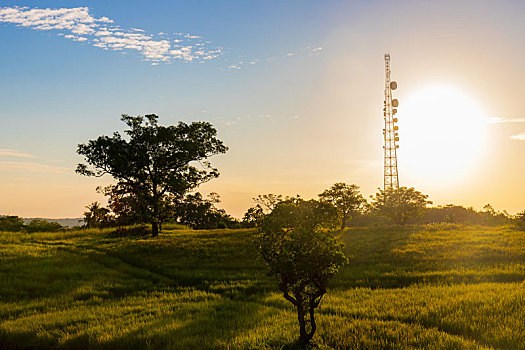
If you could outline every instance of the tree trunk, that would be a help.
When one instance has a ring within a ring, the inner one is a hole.
[[[306,331],[306,327],[305,314],[304,310],[303,305],[302,305],[298,303],[297,308],[299,325],[300,327],[300,332],[299,343],[303,345],[307,344],[311,338]]]
[[[316,330],[316,325],[314,313],[315,306],[313,302],[310,305],[309,309],[310,321],[311,329],[308,335],[308,341],[312,338]]]
[[[159,232],[159,226],[157,221],[153,221],[155,222],[152,222],[152,235],[153,237],[157,237]]]
[[[306,327],[307,322],[305,318],[307,316],[306,311],[302,305],[297,305],[298,317],[300,328],[300,333],[299,344],[304,345],[308,344],[313,337],[315,333],[316,329],[316,324],[315,320],[314,311],[316,306],[315,304],[315,300],[312,300],[309,305],[308,308],[310,326],[310,330],[311,331],[307,332]]]

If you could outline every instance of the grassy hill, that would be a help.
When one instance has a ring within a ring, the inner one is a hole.
[[[264,264],[257,258],[253,230],[220,230],[198,231],[179,229],[166,231],[157,238],[115,237],[107,231],[81,231],[49,234],[0,233],[0,349],[41,348],[87,349],[204,349],[208,348],[257,349],[292,348],[297,336],[297,321],[292,305],[275,292],[275,281],[266,276]],[[319,326],[313,344],[320,349],[375,348],[411,348],[466,349],[492,348],[525,349],[525,237],[525,233],[506,227],[467,227],[449,225],[382,229],[348,229],[340,233],[351,262],[339,273],[318,311]]]

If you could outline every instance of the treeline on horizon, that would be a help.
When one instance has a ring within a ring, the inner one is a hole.
[[[489,204],[479,211],[471,207],[449,204],[442,206],[427,206],[433,202],[427,200],[427,196],[412,188],[403,187],[386,191],[380,190],[369,202],[358,192],[359,186],[337,183],[318,196],[318,201],[330,204],[339,212],[340,228],[349,227],[365,227],[387,225],[410,225],[444,223],[468,225],[485,225],[492,226],[514,224],[525,229],[525,210],[513,216],[505,211],[497,211]],[[248,228],[256,227],[261,219],[281,203],[306,201],[299,195],[289,197],[273,194],[260,195],[253,199],[254,205],[247,210],[241,220],[235,218],[216,206],[221,200],[217,193],[211,193],[206,197],[197,192],[185,196],[182,200],[170,203],[171,211],[165,213],[165,222],[181,224],[194,229]],[[108,195],[108,207],[103,207],[97,201],[88,206],[84,216],[85,227],[99,228],[125,226],[145,223],[133,208],[134,199],[119,193],[113,184],[100,191]]]
[[[513,224],[525,230],[525,210],[513,216],[505,211],[497,211],[489,204],[479,211],[471,207],[449,204],[442,206],[428,206],[428,197],[413,189],[404,187],[385,191],[381,190],[369,202],[358,192],[359,186],[337,183],[319,195],[318,201],[332,205],[339,213],[340,228],[351,227],[368,227],[390,225],[413,225],[446,223],[466,225],[480,225],[493,226]],[[305,200],[298,195],[291,197],[273,194],[260,195],[253,199],[254,205],[248,209],[241,220],[235,218],[222,209],[216,207],[220,200],[218,193],[211,193],[206,197],[198,192],[185,195],[181,201],[170,203],[170,210],[165,212],[164,224],[180,224],[196,230],[202,229],[249,228],[257,227],[261,219],[281,203],[297,203]],[[83,215],[83,224],[69,228],[58,223],[41,219],[34,219],[25,224],[23,219],[17,216],[0,216],[0,231],[11,232],[52,232],[90,228],[105,228],[141,225],[145,229],[146,220],[141,217],[136,199],[119,190],[114,184],[97,190],[109,197],[106,208],[97,201],[89,205]],[[395,201],[392,197],[397,194],[400,198]],[[393,204],[388,204],[389,199]]]

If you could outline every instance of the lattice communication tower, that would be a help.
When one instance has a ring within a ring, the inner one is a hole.
[[[391,73],[390,66],[390,56],[387,52],[385,55],[385,96],[383,112],[385,124],[383,131],[384,137],[384,190],[391,189],[398,189],[399,185],[397,161],[397,150],[400,146],[396,144],[399,140],[398,131],[399,129],[397,123],[399,118],[395,117],[399,103],[397,99],[392,99],[392,91],[397,89],[397,83],[390,78]]]

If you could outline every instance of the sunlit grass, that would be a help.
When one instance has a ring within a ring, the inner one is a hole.
[[[218,230],[196,231],[174,226],[158,237],[113,237],[108,230],[86,230],[51,233],[0,233],[0,348],[145,349],[169,348],[184,349],[207,349],[212,348],[257,349],[293,348],[297,335],[296,315],[291,305],[275,292],[275,282],[266,276],[264,265],[257,257],[253,230]],[[321,349],[376,348],[421,348],[464,349],[493,348],[525,349],[525,234],[510,227],[469,227],[447,225],[397,228],[352,228],[340,233],[351,262],[339,272],[318,312],[319,328],[313,340],[316,347]]]

